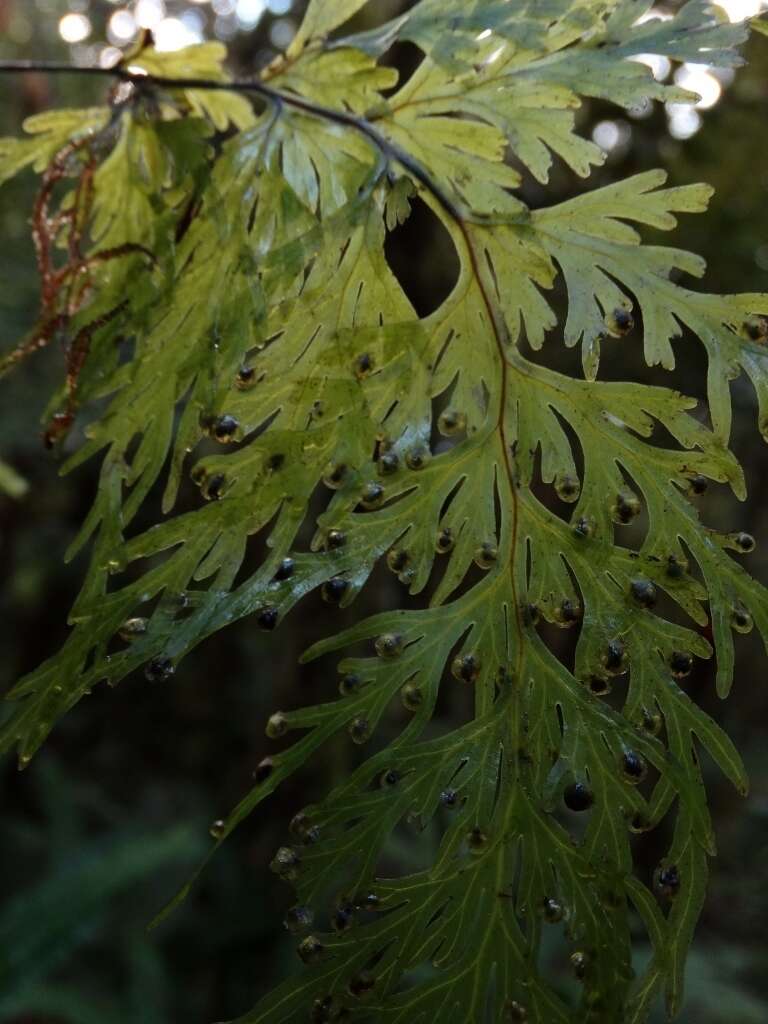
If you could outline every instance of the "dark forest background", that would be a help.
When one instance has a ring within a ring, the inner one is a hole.
[[[332,661],[299,669],[296,656],[310,641],[339,627],[341,614],[310,598],[273,634],[265,635],[247,620],[206,642],[167,683],[152,685],[138,674],[113,690],[98,688],[65,719],[28,770],[20,774],[9,759],[0,768],[0,1024],[201,1024],[242,1014],[275,979],[301,967],[282,921],[292,893],[266,870],[274,849],[286,840],[288,819],[350,770],[359,753],[343,740],[265,803],[226,843],[186,902],[159,930],[146,934],[147,923],[197,864],[209,845],[208,824],[228,811],[248,787],[252,769],[270,748],[263,726],[273,710],[334,696],[337,682]],[[527,181],[524,196],[533,205],[555,202],[588,188],[659,165],[668,169],[672,185],[705,180],[718,189],[709,214],[685,219],[669,243],[702,253],[710,266],[703,287],[723,292],[768,290],[768,142],[768,39],[756,38],[747,49],[748,62],[712,108],[699,112],[704,124],[689,138],[675,138],[664,108],[630,113],[592,103],[582,111],[582,133],[614,141],[607,164],[586,185],[556,163],[549,191]],[[684,1024],[763,1024],[768,1018],[768,664],[756,638],[739,639],[736,681],[730,701],[717,701],[711,671],[701,664],[689,681],[690,694],[728,730],[745,757],[752,781],[751,797],[742,801],[709,764],[705,766],[720,851],[689,967]],[[56,457],[41,446],[40,419],[48,396],[63,373],[62,353],[51,347],[1,384],[0,458],[29,484],[16,498],[0,492],[0,691],[54,651],[66,635],[65,620],[83,571],[83,559],[65,566],[62,555],[94,497],[96,462],[62,479]],[[0,0],[0,57],[97,61],[106,43],[110,18],[137,5],[118,0]],[[284,46],[300,18],[302,3],[283,0],[234,4],[236,0],[166,0],[166,15],[205,38],[226,37],[235,67],[246,74],[269,62],[276,45]],[[759,543],[745,562],[752,573],[768,582],[768,451],[757,433],[755,397],[745,381],[736,381],[733,447],[746,469],[751,498],[742,507],[717,485],[700,501],[704,520],[721,528],[749,530]],[[35,182],[30,174],[0,191],[0,350],[8,350],[33,320],[38,293],[28,223]],[[433,309],[453,279],[454,258],[427,211],[417,204],[412,220],[392,237],[387,253],[419,310]],[[86,106],[102,100],[100,83],[31,75],[0,81],[0,135],[17,134],[24,117],[52,106]],[[677,342],[678,368],[672,376],[643,367],[639,345],[608,348],[605,374],[673,385],[704,396],[704,351],[689,337]],[[350,618],[394,604],[399,594],[394,578],[382,571],[348,614]],[[387,854],[402,870],[423,857],[424,848],[404,832]],[[639,872],[649,878],[661,850],[663,836],[637,837]],[[69,11],[89,20],[88,39],[63,42],[60,19]],[[544,358],[555,367],[575,370],[578,361],[551,338]],[[373,0],[368,21],[397,12],[399,0]],[[408,74],[413,55],[403,49],[390,57]]]

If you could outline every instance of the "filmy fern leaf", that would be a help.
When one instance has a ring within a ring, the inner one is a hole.
[[[714,843],[697,751],[704,748],[741,793],[747,786],[739,753],[680,686],[697,658],[716,657],[718,693],[727,695],[734,671],[734,631],[768,633],[767,594],[732,558],[754,543],[747,534],[722,535],[700,524],[693,498],[712,479],[745,498],[744,474],[730,450],[730,381],[743,371],[758,391],[762,434],[768,438],[767,295],[708,296],[679,281],[703,274],[703,262],[685,251],[642,244],[641,228],[674,229],[677,214],[703,212],[711,192],[703,185],[668,189],[662,172],[648,172],[555,206],[530,211],[516,193],[522,175],[505,160],[508,150],[542,183],[555,157],[586,178],[604,154],[576,133],[574,113],[585,95],[632,106],[645,99],[680,100],[689,95],[653,80],[638,53],[733,66],[747,31],[694,0],[667,21],[647,17],[651,0],[422,0],[393,22],[352,37],[336,32],[367,0],[313,1],[289,52],[255,81],[230,83],[217,45],[161,55],[148,46],[131,55],[105,108],[45,114],[26,123],[29,139],[0,142],[0,179],[31,165],[44,176],[33,225],[44,289],[40,323],[5,365],[59,337],[67,343],[67,381],[52,402],[48,439],[55,445],[81,410],[96,409],[65,471],[101,454],[100,490],[71,554],[90,541],[93,556],[64,647],[13,689],[17,705],[0,738],[27,763],[58,719],[98,682],[116,683],[141,666],[150,679],[164,679],[205,636],[247,615],[270,631],[314,588],[332,604],[349,606],[383,558],[413,598],[406,609],[380,613],[309,649],[304,660],[340,651],[341,699],[272,715],[267,735],[301,737],[258,767],[253,788],[213,832],[220,843],[275,787],[337,734],[364,745],[400,701],[409,714],[401,732],[318,804],[299,813],[271,866],[298,894],[286,919],[308,968],[265,997],[242,1022],[319,1020],[642,1021],[662,989],[672,1013],[680,1004],[685,956],[702,903]],[[386,234],[406,218],[417,193],[449,233],[461,267],[455,287],[434,313],[419,317],[384,257]],[[707,354],[709,417],[691,415],[698,402],[670,389],[599,378],[601,346],[631,344],[641,321],[645,361],[673,369],[673,340],[698,338]],[[381,852],[402,820],[440,828],[439,852],[428,868],[402,877],[380,877]],[[675,808],[673,841],[649,888],[633,871],[630,835],[654,827]],[[543,932],[563,927],[581,994],[569,999],[540,964]],[[472,720],[440,736],[430,727],[441,689],[468,686],[475,696]],[[584,378],[557,373],[526,355],[523,344],[581,346]],[[404,39],[421,48],[423,62],[401,89],[380,57]],[[131,524],[159,478],[165,479],[162,522],[140,533]],[[579,630],[572,665],[554,655],[543,622]],[[308,549],[299,540],[311,498],[322,483],[331,491]],[[630,924],[638,919],[654,948],[647,970],[634,976]],[[195,511],[172,515],[183,475],[190,470],[204,500]],[[243,580],[243,560],[254,536],[267,538],[263,564]],[[561,281],[568,296],[567,316],[560,322],[549,293]],[[615,676],[624,688],[621,703],[605,701]],[[621,536],[644,509],[648,528]]]

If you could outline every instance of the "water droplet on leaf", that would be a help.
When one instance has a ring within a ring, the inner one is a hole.
[[[393,548],[388,551],[386,558],[388,567],[393,573],[400,574],[408,567],[410,561],[410,557],[405,549],[397,548]]]
[[[542,912],[545,919],[548,923],[555,924],[560,922],[564,919],[565,913],[563,905],[556,899],[552,897],[548,897],[543,900]]]
[[[240,425],[238,420],[234,416],[226,414],[216,419],[213,423],[211,430],[212,435],[219,443],[229,443],[233,441]]]
[[[287,880],[293,880],[298,877],[301,859],[295,848],[286,846],[279,848],[270,864],[270,868],[274,873]]]
[[[226,477],[222,474],[216,474],[208,479],[203,491],[203,495],[206,500],[220,500],[223,496],[226,483]]]
[[[634,319],[631,312],[631,307],[623,306],[618,306],[605,319],[606,326],[609,332],[615,336],[624,336],[630,332],[634,326]]]
[[[346,903],[337,907],[334,911],[331,917],[331,925],[335,931],[340,932],[349,930],[354,925],[354,909],[350,903]]]
[[[144,672],[146,679],[152,682],[161,682],[166,680],[174,674],[175,666],[170,658],[159,656],[152,659],[147,665]]]
[[[416,471],[423,469],[426,464],[429,460],[431,454],[427,448],[423,446],[416,446],[409,451],[406,455],[406,464],[409,469]]]
[[[654,872],[653,885],[654,890],[659,897],[669,901],[673,900],[679,891],[681,882],[677,866],[673,864],[667,864],[661,863]]]
[[[384,489],[379,483],[373,482],[369,482],[364,488],[360,499],[360,503],[365,510],[372,510],[380,507],[384,500]]]
[[[328,467],[323,477],[323,483],[329,488],[335,490],[341,487],[348,472],[346,464],[336,464]]]
[[[347,535],[342,531],[338,529],[331,529],[326,536],[326,546],[328,550],[337,550],[343,547],[347,544]]]
[[[673,676],[678,679],[686,677],[691,673],[693,665],[693,657],[689,652],[673,651],[670,658],[670,666]]]
[[[653,582],[645,578],[638,578],[630,582],[630,589],[631,594],[635,601],[641,606],[647,609],[651,609],[655,606],[657,599],[657,588]]]
[[[395,658],[401,654],[404,646],[404,639],[402,635],[395,633],[385,633],[378,637],[375,642],[375,650],[378,656],[385,659]]]
[[[475,552],[474,556],[474,560],[478,567],[484,570],[489,570],[494,566],[498,558],[498,550],[496,544],[491,541],[484,541]]]
[[[288,731],[288,721],[284,713],[280,712],[275,712],[268,720],[266,728],[266,734],[269,739],[278,739],[285,735]]]
[[[349,673],[340,680],[339,687],[339,691],[342,696],[350,696],[359,692],[361,687],[361,680],[358,674],[353,673]]]
[[[587,516],[583,516],[578,518],[573,527],[574,534],[579,538],[588,539],[594,536],[596,529],[595,520],[591,517]]]
[[[629,823],[629,830],[635,834],[643,834],[651,829],[651,823],[645,816],[639,813],[635,813],[632,817]]]
[[[610,640],[602,659],[602,664],[606,671],[612,675],[619,675],[625,673],[627,666],[627,658],[624,643],[620,638]]]
[[[400,692],[402,703],[407,710],[414,712],[418,710],[423,703],[423,694],[421,688],[413,683],[406,683],[402,688]]]
[[[308,846],[319,842],[321,834],[318,826],[311,826],[306,832],[303,839],[303,843]]]
[[[202,463],[197,463],[192,469],[190,473],[190,478],[195,485],[199,487],[204,483],[207,475],[207,471],[205,467]]]
[[[642,727],[653,736],[657,736],[661,733],[663,726],[663,719],[660,714],[651,712],[647,709],[643,709]]]
[[[380,457],[378,461],[379,472],[384,476],[392,475],[398,471],[400,464],[399,456],[394,452],[385,452]]]
[[[438,553],[447,553],[451,551],[455,545],[455,537],[452,529],[448,527],[444,527],[438,531],[435,543],[435,548]]]
[[[395,769],[388,769],[380,776],[379,784],[381,788],[391,788],[397,785],[401,778],[400,772]]]
[[[374,988],[376,981],[375,976],[368,971],[364,970],[358,973],[350,980],[348,988],[351,995],[357,998],[361,998],[368,993]]]
[[[563,628],[569,628],[578,623],[582,617],[582,610],[580,604],[570,599],[564,599],[561,603],[555,614],[556,621],[559,626]]]
[[[266,631],[271,631],[276,628],[278,621],[279,613],[277,608],[273,607],[268,607],[263,609],[258,613],[257,622],[260,628]]]
[[[255,782],[259,784],[265,782],[272,774],[274,770],[274,760],[270,757],[264,757],[259,763],[253,771],[252,776]]]
[[[147,630],[148,620],[143,617],[134,617],[126,620],[121,626],[119,630],[119,637],[126,642],[130,642],[145,634]]]
[[[453,661],[451,667],[452,674],[457,680],[468,683],[475,683],[479,675],[481,665],[479,657],[473,652],[458,655]]]
[[[540,622],[540,611],[537,605],[533,603],[528,603],[523,605],[522,612],[523,622],[525,626],[534,627]]]
[[[275,581],[282,582],[291,578],[294,574],[295,568],[295,564],[293,559],[289,557],[285,557],[281,562],[273,578]]]
[[[732,628],[737,632],[744,634],[748,634],[753,629],[753,620],[752,616],[746,609],[741,606],[737,606],[732,609],[731,620]]]
[[[563,799],[566,807],[570,810],[576,812],[582,812],[591,808],[594,803],[594,795],[590,787],[584,782],[578,781],[569,785],[565,790],[563,794]]]
[[[610,679],[606,676],[594,674],[589,677],[588,683],[591,693],[596,696],[605,696],[611,693],[612,689],[612,684]]]
[[[642,756],[633,751],[627,751],[622,755],[621,764],[622,771],[626,780],[633,785],[638,784],[643,781],[647,774],[647,764]]]
[[[209,833],[214,840],[220,840],[226,834],[226,822],[222,819],[217,819],[209,826]]]
[[[371,732],[370,724],[366,718],[362,716],[358,716],[352,720],[348,727],[348,731],[351,738],[355,744],[362,745],[370,738]]]
[[[256,382],[256,373],[254,368],[250,366],[243,366],[238,372],[235,382],[235,386],[240,390],[246,390],[252,387]]]
[[[321,942],[315,936],[307,936],[299,945],[297,949],[297,953],[304,963],[310,964],[319,962],[322,958],[324,952],[324,948]]]
[[[469,833],[467,837],[468,844],[471,852],[476,853],[482,852],[486,847],[488,843],[488,835],[478,826],[474,826]]]
[[[310,1024],[332,1024],[332,1022],[348,1018],[348,1012],[340,1007],[336,999],[331,995],[316,998],[313,1003],[309,1018]]]
[[[283,923],[286,929],[290,932],[294,934],[311,927],[315,916],[309,907],[302,905],[298,905],[288,909]]]
[[[355,358],[354,369],[354,373],[358,380],[363,380],[374,370],[374,363],[372,357],[367,353],[362,353]]]
[[[746,553],[750,553],[755,550],[756,544],[754,537],[750,534],[745,532],[740,532],[733,536],[734,542],[741,552]]]
[[[444,436],[451,436],[462,432],[466,427],[466,417],[463,413],[456,410],[451,409],[445,411],[439,416],[438,423],[438,430]]]
[[[759,344],[765,344],[768,339],[768,318],[756,315],[749,318],[743,325],[743,329],[746,336],[750,341]]]
[[[321,596],[326,603],[339,606],[349,588],[349,582],[342,577],[337,576],[323,583],[321,590]]]
[[[568,503],[573,503],[577,501],[581,492],[581,484],[579,478],[573,474],[565,473],[557,476],[555,480],[555,490],[561,500]]]
[[[685,576],[688,570],[688,564],[687,560],[671,553],[668,557],[666,571],[667,576],[673,579],[679,579]]]
[[[298,839],[303,841],[310,830],[314,827],[306,813],[302,811],[293,816],[289,824],[289,832]]]
[[[637,495],[633,492],[629,490],[623,490],[617,495],[613,510],[614,520],[621,524],[626,525],[632,522],[641,513],[641,502]]]
[[[583,980],[586,976],[589,960],[587,954],[582,951],[576,951],[570,955],[570,961],[575,977],[579,980]]]

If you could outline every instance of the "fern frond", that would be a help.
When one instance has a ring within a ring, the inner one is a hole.
[[[743,371],[756,386],[763,435],[768,437],[767,295],[707,296],[678,282],[681,274],[701,277],[704,263],[688,252],[643,244],[638,227],[672,230],[678,214],[704,212],[711,190],[699,184],[669,190],[656,170],[533,212],[514,193],[521,176],[505,162],[507,147],[543,183],[555,155],[585,178],[603,153],[576,133],[574,112],[586,95],[630,105],[644,98],[681,99],[681,90],[654,82],[638,53],[736,66],[745,26],[724,24],[706,2],[690,1],[669,21],[644,20],[650,0],[556,0],[521,2],[421,0],[400,18],[368,33],[328,40],[366,1],[313,2],[293,45],[258,83],[231,82],[216,46],[131,56],[144,75],[106,110],[48,117],[43,138],[0,144],[0,180],[32,163],[40,171],[74,142],[72,173],[93,181],[91,205],[76,188],[61,209],[80,208],[87,225],[78,238],[88,285],[73,292],[68,269],[50,294],[39,335],[62,330],[80,358],[52,407],[69,416],[99,399],[103,404],[65,470],[102,454],[99,494],[71,553],[92,542],[92,561],[65,646],[11,692],[19,704],[0,736],[27,763],[60,716],[101,680],[115,684],[143,665],[149,679],[165,679],[205,636],[247,615],[271,631],[316,587],[330,604],[350,605],[383,557],[419,606],[382,612],[309,649],[304,660],[340,651],[341,699],[274,714],[267,735],[302,737],[258,767],[254,788],[214,831],[217,844],[307,759],[338,734],[362,746],[400,703],[409,715],[398,736],[292,824],[294,843],[278,851],[271,867],[297,890],[288,919],[308,969],[267,996],[242,1022],[354,1019],[390,1020],[642,1021],[661,990],[672,1013],[680,1004],[685,957],[705,894],[707,859],[716,851],[697,752],[703,746],[741,793],[748,787],[740,756],[722,730],[689,699],[680,682],[698,658],[717,657],[717,692],[725,697],[733,678],[734,632],[768,631],[767,593],[731,557],[753,545],[747,534],[722,535],[700,523],[694,497],[712,479],[745,499],[744,474],[728,446],[732,418],[728,382]],[[385,235],[406,218],[416,192],[449,232],[461,268],[453,291],[433,313],[419,318],[384,256]],[[640,320],[647,364],[674,368],[673,341],[690,331],[707,353],[709,426],[692,399],[668,388],[598,379],[601,345],[629,345]],[[435,863],[402,878],[383,878],[380,866],[394,830],[403,819],[440,834]],[[630,836],[657,826],[674,810],[672,844],[650,887],[634,874]],[[582,994],[575,1002],[548,976],[540,954],[547,928],[562,928]],[[472,686],[474,718],[442,736],[430,728],[440,691]],[[556,372],[527,357],[521,343],[581,345],[584,379]],[[396,40],[411,40],[426,54],[411,80],[385,100],[395,76],[377,60]],[[164,473],[163,520],[142,534],[130,526]],[[202,499],[199,509],[171,516],[192,453],[210,440],[190,469]],[[645,974],[633,975],[631,929],[635,911],[655,950]],[[540,625],[578,629],[573,665],[555,656]],[[323,482],[331,492],[310,546],[299,539],[312,496]],[[249,539],[265,538],[267,555],[256,572],[242,579]],[[547,293],[562,281],[569,308],[562,326]],[[59,244],[76,217],[41,225]],[[623,688],[621,706],[604,700],[614,683]],[[644,512],[646,527],[621,534]]]

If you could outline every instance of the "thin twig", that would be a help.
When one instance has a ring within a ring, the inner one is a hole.
[[[460,221],[483,219],[461,211],[450,197],[434,182],[425,168],[405,151],[384,136],[366,119],[345,111],[317,104],[296,94],[276,89],[258,80],[244,80],[222,81],[189,77],[163,77],[146,73],[142,70],[134,71],[120,65],[111,68],[91,67],[79,67],[63,63],[30,61],[0,61],[0,73],[29,73],[80,74],[93,77],[112,77],[141,89],[152,87],[187,90],[226,91],[257,95],[272,103],[288,106],[314,117],[349,127],[364,135],[387,157],[402,165],[412,177],[431,193],[450,216]]]

